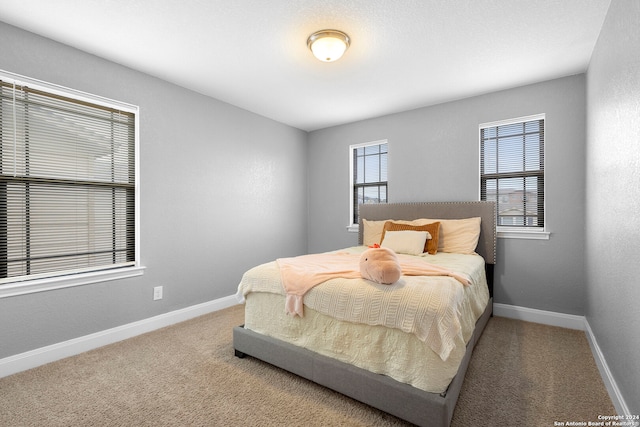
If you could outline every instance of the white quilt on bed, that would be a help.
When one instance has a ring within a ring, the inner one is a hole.
[[[445,276],[404,276],[394,285],[381,285],[362,279],[332,279],[311,289],[305,296],[304,305],[316,311],[339,320],[369,325],[380,325],[401,330],[413,334],[432,349],[443,361],[447,360],[461,332],[460,309],[465,293],[464,286],[454,278]],[[252,292],[264,292],[285,295],[278,267],[274,261],[253,268],[245,273],[238,288],[238,298],[242,301],[246,295]],[[443,254],[434,255],[422,254],[425,261],[466,275],[471,278],[472,286],[487,288],[484,284],[484,260],[479,255]],[[475,290],[469,294],[479,294],[479,300],[476,304],[485,307],[489,291]],[[360,254],[367,247],[360,246],[342,250]]]

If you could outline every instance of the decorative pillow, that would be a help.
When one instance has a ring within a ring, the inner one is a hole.
[[[388,220],[374,221],[362,219],[363,231],[363,240],[362,244],[366,246],[370,246],[374,244],[380,244],[382,237],[382,233],[384,225]]]
[[[430,234],[431,238],[426,241],[423,251],[433,255],[437,253],[438,248],[438,244],[440,224],[439,222],[435,222],[422,225],[414,225],[401,222],[387,221],[384,225],[382,233],[382,240],[384,240],[385,234],[388,231],[400,231],[404,230],[417,231],[425,231]]]
[[[458,253],[465,254],[470,254],[474,253],[478,243],[480,233],[481,217],[475,217],[463,219],[422,219],[422,221],[438,221],[441,225],[438,250],[442,252]]]
[[[383,239],[380,245],[382,247],[391,249],[397,253],[402,253],[412,255],[419,255],[423,253],[427,240],[431,238],[430,233],[423,231],[401,230],[403,231],[386,231]]]

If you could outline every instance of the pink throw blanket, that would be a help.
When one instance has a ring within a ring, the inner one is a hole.
[[[326,253],[305,255],[296,257],[276,259],[276,262],[280,270],[283,286],[286,293],[286,301],[285,310],[287,314],[303,316],[303,298],[306,293],[315,286],[333,278],[361,278],[359,267],[360,254],[354,254],[342,252]],[[421,259],[410,256],[398,254],[398,259],[404,276],[451,276],[466,286],[472,285],[470,279],[461,274],[455,273],[444,268],[428,263]]]

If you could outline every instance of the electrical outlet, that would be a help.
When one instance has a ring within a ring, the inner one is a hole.
[[[158,286],[153,288],[153,300],[159,300],[163,298],[163,288],[162,286]]]

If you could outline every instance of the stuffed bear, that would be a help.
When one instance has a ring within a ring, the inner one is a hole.
[[[395,252],[389,248],[379,247],[374,247],[366,250],[362,253],[359,263],[361,276],[366,279],[382,284],[392,284],[398,281],[401,275],[401,268]]]

